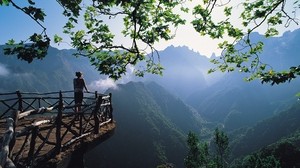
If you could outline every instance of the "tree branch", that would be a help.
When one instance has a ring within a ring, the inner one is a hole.
[[[12,0],[10,0],[11,4],[17,9],[22,11],[23,12],[36,22],[43,30],[42,34],[43,33],[47,34],[46,33],[46,27],[45,27],[35,18],[24,10],[25,9],[20,7]]]

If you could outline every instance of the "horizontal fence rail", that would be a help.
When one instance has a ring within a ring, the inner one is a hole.
[[[100,127],[113,121],[112,94],[104,94],[85,92],[83,102],[81,105],[75,105],[73,91],[65,91],[45,93],[28,93],[16,91],[11,93],[0,93],[0,124],[8,124],[5,133],[2,137],[1,142],[2,146],[0,158],[0,163],[2,167],[15,164],[16,167],[34,167],[37,163],[49,160],[67,149],[73,144],[86,137],[92,134],[99,134]],[[81,106],[81,111],[76,112],[75,107]]]

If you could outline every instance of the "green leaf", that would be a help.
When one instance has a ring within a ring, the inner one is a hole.
[[[210,74],[216,71],[215,69],[209,69],[207,73]]]
[[[188,13],[189,9],[190,8],[181,7],[181,9],[180,7],[181,11],[186,12],[184,13]]]
[[[7,40],[9,41],[5,44],[8,45],[14,45],[15,44],[15,40],[13,39],[9,39],[11,40]]]
[[[43,22],[44,20],[44,18],[46,15],[42,9],[41,8],[37,8],[33,6],[30,6],[26,7],[22,8],[22,9],[24,12],[32,17],[33,17],[33,19],[37,21],[39,20]]]
[[[55,43],[59,43],[62,42],[63,38],[62,40],[62,37],[61,37],[56,34],[54,36],[54,41]]]
[[[224,11],[225,15],[226,16],[230,16],[231,15],[232,7],[225,7]]]
[[[3,6],[8,6],[10,2],[10,0],[0,0],[0,5],[2,6],[5,5]]]
[[[260,67],[260,70],[264,71],[266,67],[266,64],[262,64]]]
[[[273,28],[269,28],[266,32],[265,35],[266,37],[270,37],[275,36],[279,34],[279,31],[277,29]]]
[[[31,5],[35,5],[35,2],[31,0],[28,0],[28,3]]]

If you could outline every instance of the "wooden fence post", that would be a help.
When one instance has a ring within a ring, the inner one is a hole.
[[[60,90],[59,95],[59,100],[58,113],[56,119],[56,146],[55,146],[57,154],[59,154],[61,150],[61,132],[62,116],[63,102],[62,97],[62,93]]]
[[[41,108],[41,98],[38,98],[38,107]]]
[[[39,130],[37,129],[39,129],[38,126],[35,126],[34,128],[33,126],[31,138],[29,151],[28,154],[28,161],[27,161],[29,168],[32,164],[33,166],[34,161],[35,157],[34,159],[34,154],[36,142],[37,135]]]
[[[98,93],[99,92],[95,91],[95,99],[99,98],[98,97]]]
[[[14,147],[16,140],[15,131],[16,133],[16,128],[18,124],[18,120],[20,111],[17,110],[13,113],[12,118],[14,122],[13,123],[13,129],[14,133],[9,145],[9,152],[10,150],[9,157],[13,156],[12,155],[12,151]]]
[[[9,149],[9,144],[12,138],[14,133],[13,128],[13,122],[14,122],[12,118],[8,118],[6,122],[7,122],[7,130],[4,135],[3,138],[1,146],[0,159],[0,167],[5,167],[5,164],[6,166],[8,159],[9,161],[9,157],[8,157],[10,152]]]
[[[83,124],[83,120],[82,122],[83,118],[83,114],[82,110],[81,110],[78,115],[79,115],[79,134],[82,135],[83,127],[82,128]]]
[[[20,91],[16,91],[16,93],[18,97],[18,104],[19,102],[18,107],[18,109],[21,113],[23,110],[22,100],[22,96],[20,92]]]
[[[113,113],[112,100],[112,93],[109,93],[109,97],[110,107],[110,113],[109,116],[110,114],[111,124],[113,121]]]
[[[97,134],[99,133],[99,127],[100,123],[99,119],[98,114],[102,101],[102,96],[100,96],[97,98],[96,105],[93,112],[95,124],[94,129],[94,133]]]

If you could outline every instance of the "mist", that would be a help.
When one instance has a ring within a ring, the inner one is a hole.
[[[6,66],[0,63],[0,76],[8,76],[10,73],[8,69],[7,70]]]

